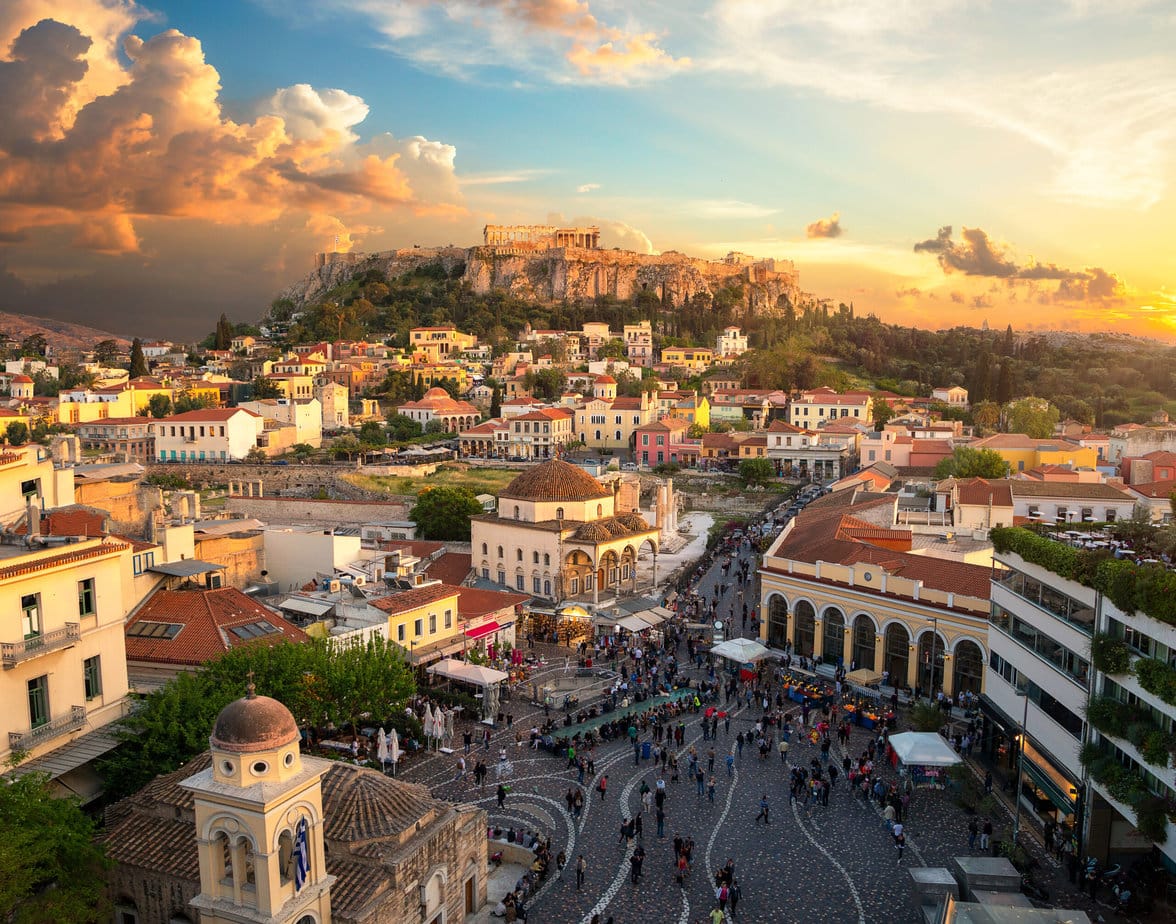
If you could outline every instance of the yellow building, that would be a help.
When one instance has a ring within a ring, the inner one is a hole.
[[[911,553],[911,531],[891,528],[895,499],[874,494],[855,502],[856,490],[851,488],[816,501],[789,523],[767,552],[761,565],[760,636],[763,643],[834,666],[883,672],[899,686],[949,692],[982,692],[986,659],[991,571],[986,567]]]
[[[698,425],[704,429],[708,429],[710,425],[710,401],[704,396],[688,395],[675,402],[668,410],[668,416],[677,419],[685,420],[689,423]]]
[[[592,398],[586,400],[575,409],[575,433],[590,449],[624,451],[634,448],[636,429],[656,419],[657,413],[656,399],[652,398],[649,392],[642,392],[641,397],[616,397],[617,382],[611,376],[603,375],[595,379]]]
[[[387,637],[408,652],[412,664],[419,665],[431,662],[462,650],[466,641],[457,615],[460,588],[439,583],[415,588],[370,601],[372,606],[388,615]]]
[[[465,392],[469,386],[469,376],[467,370],[462,366],[455,363],[445,363],[415,362],[410,370],[415,380],[420,381],[426,389],[435,385],[446,379],[457,384],[459,392]]]
[[[162,395],[174,402],[175,391],[171,386],[149,377],[142,376],[128,381],[125,386],[125,390],[130,392],[133,414],[138,415],[144,413],[148,410],[152,398],[156,395]],[[219,392],[216,397],[219,404]]]
[[[478,336],[461,332],[451,325],[440,326],[414,328],[410,331],[409,346],[414,358],[423,357],[426,362],[437,363],[476,345]]]
[[[657,556],[661,534],[637,512],[619,510],[617,495],[578,467],[561,460],[551,460],[532,467],[513,480],[499,496],[497,512],[471,518],[473,566],[483,579],[556,602],[590,592],[595,603],[601,591],[637,590],[637,558],[648,544],[653,556],[653,582],[656,587]]]
[[[1037,439],[1023,434],[1001,433],[972,442],[969,446],[974,449],[987,449],[997,452],[1008,464],[1013,474],[1047,465],[1067,465],[1073,468],[1097,469],[1098,459],[1097,449],[1092,446],[1086,447],[1062,438]]]
[[[133,401],[133,393],[119,388],[112,389],[79,389],[59,393],[56,410],[57,422],[65,424],[92,422],[109,418],[121,418],[135,416]]]
[[[661,362],[668,365],[681,367],[691,371],[702,371],[714,364],[714,354],[712,350],[707,348],[687,347],[667,348],[662,349]]]

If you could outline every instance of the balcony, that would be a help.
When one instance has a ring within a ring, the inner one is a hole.
[[[77,730],[86,724],[86,711],[85,706],[71,706],[70,713],[26,732],[9,732],[9,749],[27,751],[45,742]]]
[[[7,671],[20,663],[60,649],[72,647],[80,640],[80,625],[76,623],[66,623],[64,627],[16,642],[0,642],[0,662]]]

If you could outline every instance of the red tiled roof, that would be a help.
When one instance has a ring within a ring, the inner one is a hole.
[[[406,551],[411,555],[422,559],[426,559],[444,549],[444,543],[436,541],[422,540],[385,540],[381,545],[381,549],[387,551]]]
[[[222,588],[211,590],[157,590],[146,602],[127,625],[127,629],[141,622],[157,622],[179,624],[184,627],[172,640],[127,634],[125,640],[128,660],[188,665],[198,665],[221,656],[232,648],[259,642],[273,644],[281,641],[304,642],[308,637],[303,631],[236,588]],[[240,639],[231,632],[232,628],[262,621],[274,626],[279,632],[248,640]]]
[[[23,561],[0,569],[0,581],[46,570],[55,567],[72,564],[112,553],[124,552],[128,547],[123,543],[108,537],[99,545],[70,551],[29,561]]]
[[[530,599],[528,595],[508,592],[461,587],[458,603],[458,612],[463,619],[470,619],[479,617],[524,603]]]
[[[241,408],[208,408],[193,410],[161,419],[159,422],[206,422],[211,421],[216,422],[229,420],[237,414],[244,414],[254,418],[260,416]]]
[[[1013,507],[1012,493],[1007,482],[1001,481],[989,481],[978,477],[958,482],[958,502],[963,505],[980,506],[986,506],[990,503],[995,507]]]
[[[415,588],[384,597],[371,600],[370,605],[390,615],[397,615],[441,600],[459,593],[459,588],[443,584]]]
[[[557,459],[553,459],[532,467],[515,478],[500,494],[500,498],[505,498],[532,501],[583,501],[611,496],[611,492],[581,468]]]
[[[70,505],[49,511],[42,515],[40,521],[40,531],[41,535],[62,536],[81,536],[96,538],[105,535],[107,521],[109,516],[108,512],[95,508],[82,505]],[[24,523],[14,531],[19,535],[27,535],[28,524]]]
[[[1176,481],[1172,480],[1159,481],[1129,485],[1129,489],[1143,496],[1154,499],[1163,498],[1168,498],[1176,489]]]
[[[460,586],[469,575],[472,568],[472,556],[468,553],[446,552],[425,567],[425,574],[431,579],[439,580],[450,586]]]
[[[640,397],[618,397],[613,401],[611,406],[613,410],[641,410],[643,405]]]

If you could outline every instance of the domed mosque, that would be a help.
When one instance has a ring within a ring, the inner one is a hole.
[[[482,578],[556,602],[590,593],[597,604],[601,592],[637,591],[637,557],[647,545],[652,554],[655,585],[660,532],[635,510],[620,509],[618,480],[609,488],[577,466],[555,458],[532,467],[515,478],[499,495],[497,512],[472,518],[472,549],[474,566]]]
[[[426,787],[389,778],[377,770],[300,754],[300,730],[291,712],[277,700],[256,694],[251,681],[246,695],[223,708],[215,721],[208,751],[107,810],[105,844],[113,865],[107,877],[118,921],[167,924],[199,920],[203,924],[382,924],[462,920],[486,903],[486,813],[476,807],[434,799]]]

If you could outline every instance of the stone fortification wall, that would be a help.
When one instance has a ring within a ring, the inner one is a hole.
[[[390,278],[427,266],[439,265],[450,275],[464,267],[463,279],[481,294],[498,288],[519,297],[545,302],[564,299],[587,301],[607,294],[625,302],[648,290],[679,305],[701,292],[713,294],[726,286],[741,285],[744,307],[769,315],[781,309],[781,297],[787,295],[795,303],[801,295],[798,274],[790,261],[758,260],[739,253],[722,260],[706,260],[675,252],[651,254],[583,247],[538,247],[529,243],[515,248],[505,245],[464,248],[414,248],[371,254],[328,254],[309,275],[280,294],[299,307],[317,301],[325,292],[369,270],[378,270]]]

